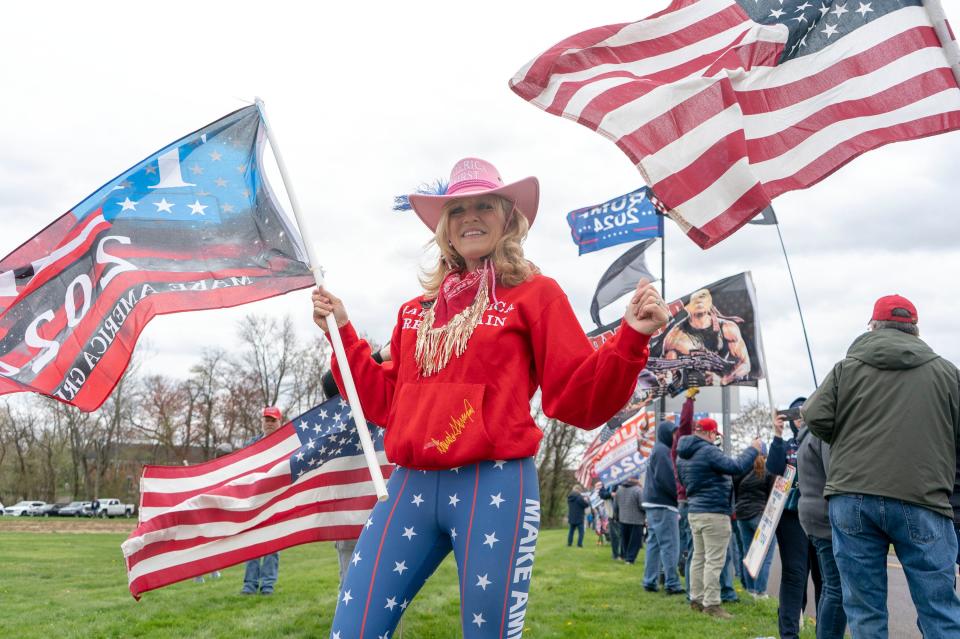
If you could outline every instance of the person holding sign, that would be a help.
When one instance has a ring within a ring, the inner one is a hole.
[[[649,337],[665,325],[670,313],[654,287],[640,280],[616,334],[596,351],[587,339],[562,289],[526,259],[521,245],[537,212],[539,186],[535,177],[505,185],[493,164],[471,157],[456,163],[444,195],[410,195],[412,208],[433,233],[438,259],[421,279],[425,291],[401,306],[390,342],[393,366],[388,369],[370,360],[370,346],[358,337],[342,301],[322,287],[313,292],[314,320],[324,329],[327,315],[335,317],[367,417],[386,428],[386,456],[399,466],[388,481],[389,498],[376,505],[356,546],[356,558],[343,583],[331,631],[333,636],[365,639],[391,635],[409,602],[451,549],[459,567],[462,633],[466,639],[519,634],[523,627],[540,517],[538,483],[534,459],[542,434],[530,414],[530,400],[539,387],[545,415],[584,428],[597,428],[626,404],[647,361]],[[333,360],[334,373],[339,377],[339,361]]]

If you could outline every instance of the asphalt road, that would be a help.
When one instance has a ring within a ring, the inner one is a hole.
[[[888,623],[890,639],[920,639],[921,635],[916,627],[917,615],[910,594],[904,573],[895,555],[890,555],[887,562],[888,568]],[[780,565],[779,556],[775,555],[768,584],[768,594],[775,598],[778,594],[780,581]],[[813,585],[811,580],[808,584],[807,608],[805,614],[811,618],[815,618],[814,597]]]

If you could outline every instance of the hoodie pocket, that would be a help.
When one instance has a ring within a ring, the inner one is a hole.
[[[485,388],[484,384],[433,383],[429,384],[407,384],[401,387],[398,399],[396,414],[392,421],[407,433],[402,446],[410,456],[410,463],[423,468],[450,468],[481,460],[493,458],[494,445],[487,433],[482,411]]]

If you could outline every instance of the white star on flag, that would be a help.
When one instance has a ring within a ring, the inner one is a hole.
[[[485,591],[486,587],[492,583],[487,577],[488,573],[483,575],[477,575],[478,579],[476,586],[481,587]]]
[[[456,506],[460,500],[458,499],[457,494],[454,494],[449,496],[449,505],[456,507]]]
[[[343,599],[342,599],[344,604],[347,605],[352,598],[353,598],[350,593],[352,591],[348,590],[344,592]]]
[[[483,618],[482,613],[480,614],[474,613],[473,616],[473,622],[471,622],[475,624],[479,627],[483,627],[481,625],[487,621]]]
[[[491,495],[491,501],[490,505],[496,506],[499,509],[501,502],[502,504],[505,500],[501,497],[502,493],[498,493],[495,495]]]
[[[386,601],[385,608],[391,610],[398,605],[396,599],[393,597],[391,597],[386,599]]]
[[[413,498],[411,503],[419,507],[422,502],[424,501],[422,498],[422,494],[418,494],[413,497]]]
[[[500,541],[496,538],[495,531],[489,534],[485,534],[485,541],[482,543],[485,545],[489,545],[492,550],[494,544]]]
[[[122,202],[118,203],[122,208],[121,212],[128,211],[126,210],[131,210],[136,211],[136,203],[132,201],[128,197]]]
[[[299,426],[302,430],[306,430],[309,428],[309,424],[305,421],[301,421],[300,425]]]
[[[332,639],[341,639],[340,633],[337,631],[338,632],[334,632],[331,638]]]
[[[152,202],[157,208],[157,212],[163,212],[172,213],[172,208],[173,204],[166,201],[164,196],[160,202]]]
[[[356,553],[355,552],[351,561],[354,565],[356,565],[362,560],[359,552]]]
[[[506,462],[505,460],[495,460],[494,465],[495,468],[502,470]]]
[[[401,610],[405,610],[408,605],[409,605],[409,601],[407,599],[403,599],[405,600],[400,604]]]
[[[873,12],[872,6],[872,2],[870,3],[866,3],[860,2],[858,8],[856,12],[861,14],[861,18],[865,16],[869,12]]]
[[[368,519],[364,526],[365,529],[370,527],[373,523],[372,518],[368,518]]]
[[[417,535],[416,534],[414,530],[414,527],[404,527],[404,533],[401,535],[408,538],[408,540],[412,540],[412,537]]]
[[[404,560],[400,562],[395,562],[395,567],[393,571],[398,572],[401,576],[406,569],[407,571],[407,568]]]
[[[451,540],[455,540],[457,536],[457,533],[455,528],[452,528],[450,532],[450,534]]]

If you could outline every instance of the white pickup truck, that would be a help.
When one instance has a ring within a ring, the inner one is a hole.
[[[136,507],[132,504],[125,504],[120,502],[120,500],[111,498],[100,499],[96,503],[96,509],[92,516],[104,518],[124,516],[125,517],[131,517]]]

